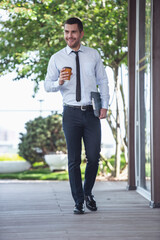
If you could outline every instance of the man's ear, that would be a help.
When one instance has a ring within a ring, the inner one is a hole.
[[[84,35],[84,31],[82,31],[81,34],[81,39],[82,39]]]

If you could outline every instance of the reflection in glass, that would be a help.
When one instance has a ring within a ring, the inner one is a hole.
[[[145,15],[145,50],[146,62],[145,66],[146,66],[145,70],[144,79],[144,92],[145,112],[146,117],[145,126],[145,179],[146,183],[145,185],[147,190],[150,190],[150,186],[151,170],[150,166],[151,164],[151,153],[150,148],[151,150],[150,141],[150,90],[151,92],[150,83],[150,71],[151,71],[150,66],[150,62],[151,42],[151,0],[146,0]]]

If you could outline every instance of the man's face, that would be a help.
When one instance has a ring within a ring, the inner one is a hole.
[[[65,24],[64,29],[64,38],[66,42],[69,47],[76,51],[77,50],[79,49],[80,45],[81,38],[82,38],[84,34],[83,30],[82,32],[79,31],[78,24]]]

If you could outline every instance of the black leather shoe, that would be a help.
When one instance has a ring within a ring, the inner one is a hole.
[[[88,196],[85,196],[86,206],[89,210],[93,211],[97,211],[96,201],[94,200],[94,196],[92,195]]]
[[[85,210],[84,209],[84,204],[82,203],[78,203],[80,204],[76,204],[74,208],[74,214],[84,214]]]

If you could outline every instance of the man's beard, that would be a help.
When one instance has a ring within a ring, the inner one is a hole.
[[[72,48],[76,48],[80,43],[78,39],[77,41],[73,38],[69,39],[66,39],[66,41],[67,45],[71,47]],[[70,40],[73,40],[73,42],[68,41]],[[74,40],[75,40],[75,41],[74,42]]]

